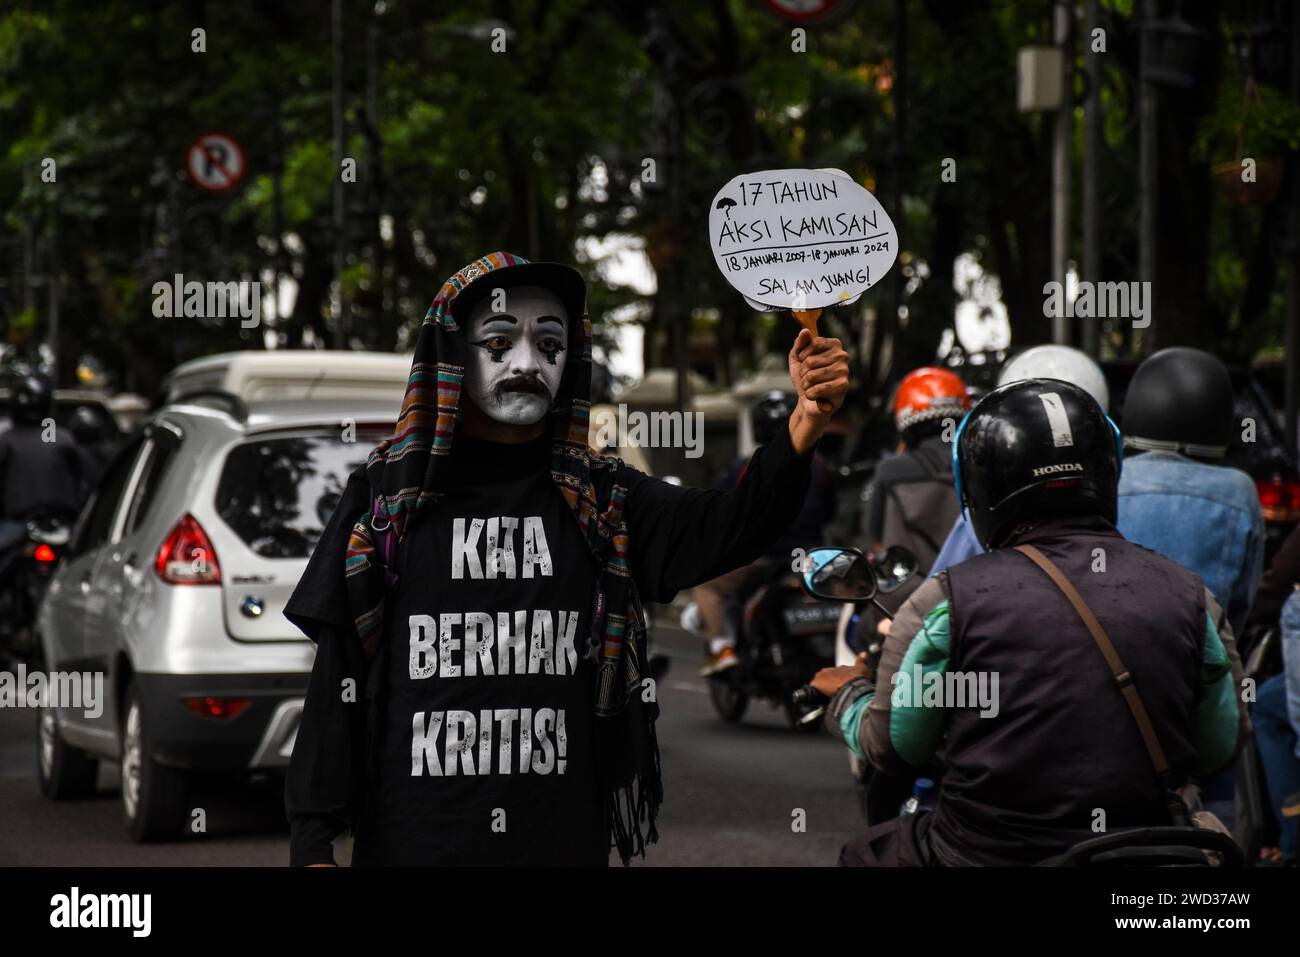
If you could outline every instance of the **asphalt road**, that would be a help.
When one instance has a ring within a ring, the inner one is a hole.
[[[810,866],[834,864],[841,844],[861,826],[843,748],[823,732],[811,737],[788,730],[782,713],[755,703],[741,725],[726,725],[714,715],[703,680],[698,677],[698,642],[676,628],[659,628],[655,651],[673,656],[673,664],[659,691],[663,715],[658,726],[667,799],[660,817],[660,842],[648,850],[646,866],[702,865],[731,866],[779,865]],[[40,796],[35,777],[35,714],[27,709],[0,709],[0,865],[95,866],[103,865],[274,866],[287,864],[287,834],[280,781],[196,781],[191,800],[207,813],[207,833],[168,844],[138,845],[127,840],[120,819],[116,768],[101,766],[98,795],[94,799],[54,804]]]

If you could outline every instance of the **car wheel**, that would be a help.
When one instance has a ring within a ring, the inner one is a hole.
[[[89,797],[95,792],[98,768],[98,760],[81,750],[70,745],[62,739],[57,725],[55,709],[43,705],[37,712],[37,760],[40,791],[49,800],[64,800]]]
[[[182,835],[186,811],[186,778],[184,772],[158,763],[150,755],[148,730],[138,694],[133,684],[128,691],[122,733],[121,764],[121,795],[123,812],[129,835],[135,842],[148,842],[178,838]]]

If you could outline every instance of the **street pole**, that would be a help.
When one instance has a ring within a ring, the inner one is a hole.
[[[59,274],[60,264],[58,240],[57,208],[49,230],[47,265],[47,293],[48,297],[47,334],[51,357],[51,377],[56,387],[60,382],[60,360],[59,337],[60,315]]]
[[[1102,81],[1101,54],[1094,50],[1092,38],[1100,25],[1100,0],[1087,0],[1085,26],[1085,65],[1088,81],[1088,97],[1085,106],[1083,179],[1082,188],[1083,246],[1082,279],[1092,282],[1101,281],[1099,169],[1102,131],[1100,98]],[[1094,318],[1084,321],[1081,330],[1082,336],[1081,347],[1089,356],[1100,357],[1100,319]]]
[[[169,251],[173,276],[181,275],[183,271],[183,224],[181,210],[181,199],[177,174],[167,165],[166,174]],[[171,365],[175,366],[180,361],[181,349],[180,336],[172,335],[168,337],[171,350]],[[183,324],[172,328],[184,328]]]
[[[1149,317],[1153,312],[1155,269],[1155,238],[1157,207],[1157,134],[1156,125],[1158,114],[1157,90],[1147,75],[1150,65],[1151,43],[1150,25],[1155,17],[1155,0],[1144,0],[1142,7],[1139,86],[1139,281],[1151,284],[1143,287],[1151,292],[1147,304]],[[1156,336],[1144,333],[1144,347],[1149,347]]]
[[[1057,0],[1054,9],[1054,42],[1062,51],[1061,102],[1055,117],[1052,166],[1052,278],[1065,289],[1069,253],[1071,170],[1070,166],[1073,116],[1071,79],[1072,63],[1073,5],[1067,0]],[[1061,310],[1052,320],[1052,341],[1059,344],[1069,344],[1070,338],[1066,310]]]
[[[378,62],[379,28],[377,20],[372,16],[367,26],[366,109],[369,137],[367,185],[367,216],[372,233],[371,242],[371,291],[376,303],[377,328],[385,328],[386,305],[385,288],[385,251],[381,223],[383,212],[380,127],[379,106],[379,67]],[[374,330],[376,326],[372,324],[371,345],[374,344]]]
[[[895,60],[896,64],[893,89],[893,100],[895,108],[895,133],[891,158],[893,185],[891,193],[893,205],[893,220],[896,232],[895,237],[900,257],[903,247],[906,218],[903,208],[905,165],[904,161],[907,135],[908,33],[907,8],[909,0],[896,0]],[[893,272],[890,294],[890,317],[884,331],[896,336],[900,326],[900,314],[904,304],[906,280],[901,264]],[[880,368],[879,361],[873,356],[877,373]]]
[[[278,346],[278,336],[283,330],[284,315],[282,305],[280,283],[283,270],[283,236],[284,232],[282,187],[283,171],[283,133],[279,93],[277,89],[273,103],[272,130],[273,143],[272,196],[272,226],[275,236],[272,269],[272,285],[275,319],[275,328]]]
[[[334,334],[334,348],[346,349],[346,320],[342,284],[345,265],[345,218],[343,184],[341,176],[345,147],[343,95],[343,11],[342,0],[332,0],[333,78],[333,128],[334,148],[333,193],[334,267],[335,288],[332,296],[335,321]]]
[[[23,298],[24,310],[31,310],[35,308],[36,295],[35,258],[35,223],[33,218],[29,217],[24,233],[23,248],[23,266],[24,280],[23,287],[24,291]]]
[[[668,108],[669,159],[668,184],[670,234],[673,252],[669,260],[668,274],[664,277],[669,320],[671,324],[676,384],[676,399],[678,411],[685,417],[689,411],[689,336],[690,310],[684,301],[682,275],[682,197],[681,180],[684,174],[684,148],[681,111],[676,89],[669,87],[666,99]]]
[[[1286,294],[1286,310],[1284,340],[1284,408],[1286,445],[1294,455],[1297,445],[1297,421],[1299,400],[1297,379],[1300,374],[1300,190],[1294,180],[1300,166],[1293,155],[1291,174],[1288,178],[1290,187],[1290,210],[1287,235],[1287,254],[1290,261]],[[1300,103],[1300,9],[1293,6],[1291,30],[1291,90],[1293,98]]]
[[[894,105],[894,133],[888,156],[888,205],[896,230],[895,238],[901,255],[906,223],[902,208],[904,163],[906,132],[906,94],[908,74],[907,45],[908,34],[907,15],[908,0],[895,0],[894,60],[895,68],[890,94]],[[884,374],[883,355],[887,338],[889,342],[892,366],[895,340],[899,327],[899,311],[902,306],[906,283],[901,266],[893,270],[879,305],[871,310],[869,322],[864,320],[864,340],[867,344],[862,369],[864,387],[861,391],[862,408],[869,413],[873,396]]]

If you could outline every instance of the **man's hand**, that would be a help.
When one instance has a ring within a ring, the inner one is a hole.
[[[799,396],[799,401],[790,419],[789,429],[794,450],[801,455],[807,454],[821,435],[834,412],[841,406],[848,389],[849,365],[848,355],[838,339],[815,337],[805,329],[800,331],[789,354],[788,363],[791,380]],[[818,404],[819,400],[830,402],[830,412],[822,412]]]
[[[872,673],[866,662],[866,652],[859,654],[853,666],[842,666],[823,669],[816,674],[810,683],[813,688],[828,698],[832,698],[845,684],[857,678],[863,677],[870,678]]]

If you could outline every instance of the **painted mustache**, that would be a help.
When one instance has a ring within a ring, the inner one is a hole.
[[[506,393],[518,393],[535,394],[541,397],[550,399],[550,391],[539,376],[519,375],[501,381],[493,390],[499,401]]]

